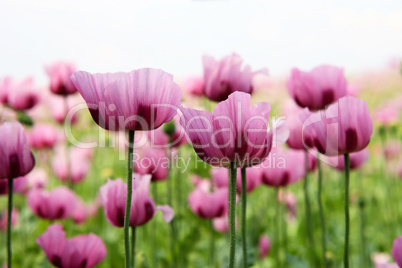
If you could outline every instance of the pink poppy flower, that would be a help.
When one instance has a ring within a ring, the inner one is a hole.
[[[29,143],[32,147],[36,149],[51,148],[56,144],[57,140],[57,132],[55,128],[51,125],[47,124],[35,124],[31,131],[27,133],[29,134],[27,135]]]
[[[62,268],[69,268],[73,267],[88,268],[93,267],[100,263],[104,258],[106,254],[106,248],[104,242],[96,235],[92,233],[85,235],[80,235],[67,239],[62,225],[56,224],[51,224],[44,233],[37,238],[36,242],[44,251],[48,259],[54,266]]]
[[[309,133],[314,133],[314,142],[315,146],[319,152],[328,156],[333,156],[360,151],[366,147],[370,140],[372,132],[372,122],[366,102],[360,100],[349,96],[343,98],[331,105],[325,110],[315,113],[303,122],[307,131],[312,131]]]
[[[89,172],[91,163],[87,156],[83,153],[82,149],[75,147],[70,147],[69,150],[69,158],[67,161],[66,157],[65,148],[60,148],[53,157],[51,164],[52,170],[55,175],[59,179],[64,182],[70,177],[72,183],[78,183],[82,181],[86,176]]]
[[[300,150],[294,150],[290,149],[286,150],[278,148],[274,148],[271,152],[270,156],[258,167],[262,167],[262,183],[274,187],[283,187],[296,182],[304,177],[306,171],[305,170],[304,160],[305,154]]]
[[[164,214],[164,218],[168,223],[173,219],[174,213],[170,207],[164,206],[155,207],[154,201],[149,197],[149,185],[152,177],[149,175],[140,176],[139,174],[133,174],[133,191],[130,218],[130,226],[138,226],[143,225],[152,219],[157,209],[161,210]],[[100,200],[105,211],[105,215],[108,221],[113,225],[117,227],[123,227],[124,225],[125,206],[127,193],[127,186],[120,178],[113,180],[108,179],[107,183],[100,188]]]
[[[399,266],[400,267],[402,267],[402,236],[398,236],[393,242],[393,245],[391,253],[394,259]]]
[[[387,106],[377,109],[374,113],[374,120],[384,125],[389,125],[398,121],[399,116],[399,112],[397,108],[392,105],[387,105]]]
[[[271,131],[267,133],[269,123],[268,118],[271,106],[267,103],[258,103],[253,106],[250,105],[251,97],[249,94],[241,92],[234,92],[229,96],[227,100],[219,103],[215,108],[212,114],[207,111],[202,111],[180,107],[182,114],[181,123],[193,145],[196,153],[202,160],[213,166],[229,167],[231,162],[236,162],[238,167],[246,167],[256,165],[260,163],[266,158],[270,151],[272,144],[273,135]]]
[[[23,176],[14,179],[13,188],[13,192],[16,193],[26,194],[27,191],[29,187],[28,183],[28,179],[27,176]],[[4,180],[0,180],[0,195],[4,195],[8,194],[8,187],[9,179],[2,179]]]
[[[0,125],[0,179],[9,178],[15,178],[23,176],[27,174],[33,169],[35,162],[33,155],[30,150],[30,148],[26,136],[25,131],[21,124],[16,122],[6,122]]]
[[[266,73],[266,70],[256,72],[252,72],[250,66],[248,65],[243,66],[243,61],[239,55],[233,53],[230,55],[225,57],[218,61],[209,56],[203,56],[204,76],[204,94],[211,100],[218,102],[226,100],[233,92],[239,91],[251,94],[253,92],[252,81],[253,76],[258,73]]]
[[[313,138],[311,134],[307,131],[303,131],[303,123],[305,119],[309,117],[312,113],[307,109],[300,110],[300,109],[295,112],[288,114],[286,118],[286,125],[289,131],[289,137],[286,142],[290,148],[295,149],[304,149],[302,150],[310,149],[314,147]]]
[[[158,149],[147,146],[143,146],[137,150],[138,154],[134,158],[134,170],[139,174],[144,175],[149,174],[152,176],[151,181],[158,181],[167,179],[169,170],[169,158],[166,154],[166,151],[162,149]]]
[[[213,227],[215,230],[221,233],[228,233],[230,229],[228,215],[225,215],[225,216],[217,218],[214,218],[212,219]],[[237,218],[235,218],[235,228],[237,228],[237,227],[238,221],[237,223]]]
[[[40,189],[32,189],[28,194],[27,199],[28,205],[31,209],[38,217],[47,219],[52,220],[61,219],[65,219],[71,216],[73,212],[77,202],[77,198],[74,192],[63,186],[54,188],[51,192]]]
[[[29,77],[21,81],[18,81],[10,78],[6,79],[6,80],[1,87],[3,88],[1,95],[2,102],[7,104],[14,109],[19,110],[27,110],[32,108],[38,103],[40,99],[38,91],[35,85],[34,86],[34,81],[33,77]]]
[[[305,72],[301,71],[296,68],[292,69],[290,77],[288,81],[288,89],[291,96],[298,105],[303,108],[307,107],[312,110],[324,109],[328,105],[336,101],[340,98],[346,96],[347,92],[347,82],[342,68],[328,65],[322,65],[313,69],[309,72]]]
[[[209,191],[210,186],[209,181],[205,180],[206,183],[199,183],[196,187],[190,194],[188,200],[190,208],[195,214],[202,218],[207,219],[217,218],[225,216],[228,212],[228,188],[219,188],[213,191]]]
[[[108,130],[152,130],[171,120],[174,116],[180,104],[182,96],[182,92],[179,86],[173,82],[173,76],[161,70],[155,69],[145,68],[132,71],[129,73],[121,73],[91,74],[87,72],[80,71],[73,74],[71,79],[86,102],[93,119],[101,127]]]
[[[28,185],[29,188],[33,188],[40,189],[45,188],[48,183],[48,176],[45,170],[44,170],[40,168],[35,168],[32,172],[27,175]]]
[[[7,230],[8,216],[8,212],[9,211],[5,210],[0,214],[0,230],[4,231]],[[19,221],[19,213],[17,209],[15,208],[12,209],[11,220],[11,226],[14,227]]]
[[[81,97],[77,98],[77,95],[71,96],[67,96],[63,97],[56,95],[52,95],[47,98],[47,104],[50,110],[50,114],[55,121],[60,124],[64,123],[66,119],[67,114],[68,115],[67,122],[74,124],[74,123],[78,122],[78,114],[76,113],[69,113],[70,110],[76,105],[83,101]]]
[[[261,184],[262,170],[258,167],[251,167],[246,169],[246,190],[248,193],[253,191],[257,187]],[[229,188],[229,170],[225,168],[215,168],[211,170],[212,181],[215,187],[220,188]],[[241,181],[241,170],[239,167],[237,170],[237,192],[240,194],[242,190]]]
[[[263,258],[269,253],[271,246],[271,242],[268,236],[266,235],[261,235],[258,246],[259,248],[259,258]]]
[[[202,76],[198,76],[194,75],[195,76],[189,76],[184,79],[183,80],[180,84],[182,89],[186,92],[192,95],[199,96],[203,96],[204,88],[204,79]]]
[[[361,167],[368,159],[369,155],[369,152],[367,148],[366,148],[358,152],[352,153],[351,153],[349,157],[350,161],[350,169],[357,169]],[[343,155],[339,155],[341,156],[327,157],[327,159],[328,163],[335,168],[339,170],[343,171],[345,167],[344,164],[344,159]]]
[[[45,67],[46,72],[50,78],[50,91],[56,94],[65,96],[70,94],[74,94],[77,90],[76,88],[70,79],[71,75],[77,70],[75,64],[68,62],[57,62]]]

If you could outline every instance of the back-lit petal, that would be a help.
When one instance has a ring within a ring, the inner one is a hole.
[[[28,142],[25,133],[25,131],[21,124],[16,122],[4,122],[0,127],[0,179],[9,178],[15,178],[23,176],[27,174],[33,169],[35,162],[34,158],[30,150]]]
[[[402,267],[402,236],[400,236],[394,240],[392,249],[391,253],[394,259],[399,266]]]
[[[182,96],[182,92],[178,85],[173,82],[173,76],[161,70],[155,69],[145,68],[126,73],[122,72],[118,73],[92,74],[82,71],[77,72],[72,75],[71,79],[87,103],[90,112],[95,122],[101,127],[110,130],[152,130],[171,120],[176,113],[177,108],[179,107]]]
[[[174,210],[168,205],[158,205],[160,206],[156,206],[156,210],[160,210],[163,214],[163,219],[168,223],[172,221],[174,217]]]

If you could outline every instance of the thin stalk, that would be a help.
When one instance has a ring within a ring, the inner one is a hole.
[[[306,220],[308,239],[309,253],[311,260],[315,265],[317,267],[319,266],[318,263],[315,252],[315,244],[313,234],[312,222],[311,221],[312,217],[311,212],[311,208],[309,196],[308,175],[308,169],[309,165],[308,158],[308,153],[306,149],[305,151],[305,169],[304,188],[305,210],[306,216]]]
[[[244,268],[248,267],[247,262],[247,251],[246,230],[246,219],[247,199],[247,194],[246,187],[247,189],[246,182],[246,168],[242,166],[241,171],[241,185],[242,189],[241,194],[242,201],[241,214],[241,220],[242,230],[241,228],[242,242],[243,262],[243,266]]]
[[[167,183],[167,203],[172,207],[173,207],[172,200],[172,182],[173,178],[172,173],[173,168],[172,145],[172,137],[169,137],[169,148],[168,150],[170,162],[169,160],[169,167]],[[171,246],[170,246],[172,262],[172,267],[176,268],[176,262],[177,264],[176,255],[176,248],[175,250],[176,242],[176,237],[177,235],[175,225],[175,219],[173,219],[170,223],[170,228],[171,232],[170,237]]]
[[[349,154],[345,154],[344,156],[345,166],[345,229],[345,235],[344,256],[344,268],[349,268],[349,233],[350,225],[349,204],[349,179],[350,167]]]
[[[157,261],[156,250],[156,228],[156,220],[155,218],[152,222],[152,227],[151,238],[152,254],[152,267],[157,267],[156,265]],[[152,189],[154,202],[157,203],[158,198],[158,194],[157,190],[158,182],[156,181],[155,180],[152,184]]]
[[[231,162],[230,172],[229,193],[229,214],[230,236],[230,247],[229,264],[229,268],[233,268],[235,263],[235,243],[236,238],[235,223],[236,201],[236,196],[237,174],[237,167],[236,162]]]
[[[11,238],[11,230],[12,214],[13,194],[13,180],[12,178],[8,180],[8,212],[7,231],[7,262],[8,268],[11,268],[12,266],[12,257]]]
[[[286,256],[287,248],[287,228],[286,215],[285,213],[286,209],[286,205],[284,204],[279,204],[279,215],[281,220],[282,225],[281,227],[282,235],[283,247],[282,245],[284,255]],[[279,199],[278,202],[279,203]]]
[[[182,189],[181,172],[180,168],[178,166],[178,162],[176,162],[177,165],[175,166],[177,171],[176,170],[175,183],[175,189],[177,189],[176,200],[176,205],[177,215],[181,216],[182,206]],[[182,227],[181,221],[177,220],[176,224],[178,244],[178,252],[182,252],[182,244],[180,238]],[[178,259],[179,257],[179,267],[183,267],[184,262],[183,257],[184,259],[184,254],[179,254]],[[177,159],[180,159],[181,151],[179,146],[177,155]],[[176,218],[179,219],[180,217]]]
[[[134,139],[135,131],[133,130],[129,130],[129,140],[128,155],[127,178],[127,194],[125,211],[124,222],[124,231],[125,253],[125,266],[126,268],[130,268],[130,248],[129,231],[130,227],[129,225],[131,208],[132,190],[132,183],[133,177],[132,179],[133,167],[133,159]]]
[[[366,256],[367,250],[366,251],[365,231],[365,201],[363,193],[363,181],[362,177],[361,170],[359,170],[359,179],[358,177],[359,182],[359,186],[360,194],[359,201],[358,206],[359,204],[360,224],[360,233],[361,253],[361,267],[366,267]]]
[[[136,228],[137,227],[133,226],[131,228],[132,235],[131,236],[131,267],[134,268],[135,266],[135,260],[136,252],[135,254],[136,237]]]
[[[325,268],[329,267],[328,266],[326,256],[326,230],[324,213],[322,199],[322,173],[321,162],[319,157],[319,153],[317,153],[317,158],[318,178],[318,189],[317,196],[319,208],[320,221],[322,236],[321,244],[322,250],[322,257],[324,265]]]
[[[274,231],[275,237],[276,248],[275,253],[275,261],[276,265],[278,268],[281,267],[280,256],[279,257],[280,249],[280,239],[279,235],[280,231],[280,205],[278,199],[279,187],[275,188],[275,201],[274,199],[275,207],[275,233]]]
[[[215,259],[214,255],[215,249],[215,242],[214,233],[215,231],[213,227],[213,221],[211,220],[209,220],[210,239],[209,253],[209,257],[210,261],[209,260],[210,266],[210,267],[214,267],[215,265]]]
[[[365,206],[363,197],[360,197],[359,203],[360,221],[360,242],[361,246],[360,267],[367,267],[366,264],[366,250],[365,231],[365,219],[364,206]]]
[[[70,189],[73,189],[73,186],[71,172],[71,164],[69,150],[69,141],[67,137],[66,138],[66,155],[65,153],[66,161],[66,176],[67,184]],[[63,99],[64,106],[66,114],[65,121],[64,119],[64,123],[65,125],[67,121],[68,107],[68,100],[66,96],[64,96]],[[72,127],[72,125],[69,126]]]

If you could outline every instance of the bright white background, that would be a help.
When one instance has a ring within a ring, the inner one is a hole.
[[[178,76],[202,72],[201,55],[208,54],[218,57],[234,52],[238,53],[255,69],[267,67],[272,75],[287,74],[291,66],[308,69],[324,62],[345,67],[348,73],[384,66],[392,56],[402,56],[402,0],[379,1],[365,0],[341,1],[326,1],[318,0],[288,1],[278,0],[272,1],[232,0],[211,1],[203,0],[131,0],[127,1],[71,0],[18,0],[8,1],[0,0],[0,76],[9,75],[20,77],[32,74],[41,82],[46,81],[43,65],[59,59],[75,61],[81,69],[93,72],[129,71],[136,68],[147,67],[161,68]]]

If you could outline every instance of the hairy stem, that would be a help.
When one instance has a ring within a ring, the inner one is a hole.
[[[236,162],[231,162],[230,172],[229,193],[229,214],[230,236],[230,247],[229,264],[229,268],[233,268],[234,267],[235,259],[235,243],[236,238],[235,223],[236,201],[236,196],[237,174],[237,169]]]
[[[328,266],[326,258],[326,230],[324,213],[322,199],[322,175],[321,162],[319,157],[319,153],[317,153],[317,158],[318,178],[318,189],[317,196],[319,208],[320,222],[322,234],[321,246],[322,248],[322,257],[324,265],[325,268],[329,267]]]
[[[127,178],[127,194],[125,211],[124,222],[124,231],[125,253],[125,266],[126,268],[130,268],[130,247],[129,232],[130,226],[129,226],[131,207],[132,194],[133,166],[133,159],[134,139],[135,131],[133,130],[129,130],[129,140],[128,155]]]
[[[9,268],[13,267],[12,266],[12,258],[11,239],[11,230],[12,214],[13,194],[13,178],[12,178],[8,180],[8,212],[7,231],[7,264]]]
[[[313,228],[311,220],[312,218],[311,212],[311,208],[309,196],[308,175],[308,169],[309,165],[308,158],[308,153],[306,149],[305,152],[305,168],[304,189],[305,208],[306,220],[306,225],[307,229],[308,241],[309,253],[311,260],[315,265],[317,267],[319,266],[318,263],[315,252],[315,243],[313,235]]]
[[[135,266],[135,260],[136,252],[135,254],[136,237],[136,228],[137,227],[133,226],[131,228],[132,233],[131,238],[131,267],[134,268]]]
[[[242,189],[241,194],[242,201],[241,214],[241,222],[242,227],[241,231],[242,241],[243,263],[244,268],[248,267],[247,264],[247,251],[246,230],[246,216],[247,200],[246,173],[246,168],[242,166],[241,171],[241,185]]]
[[[350,169],[349,154],[345,154],[344,156],[345,166],[345,235],[344,256],[344,268],[349,268],[349,231],[350,225],[349,204],[349,177]]]

